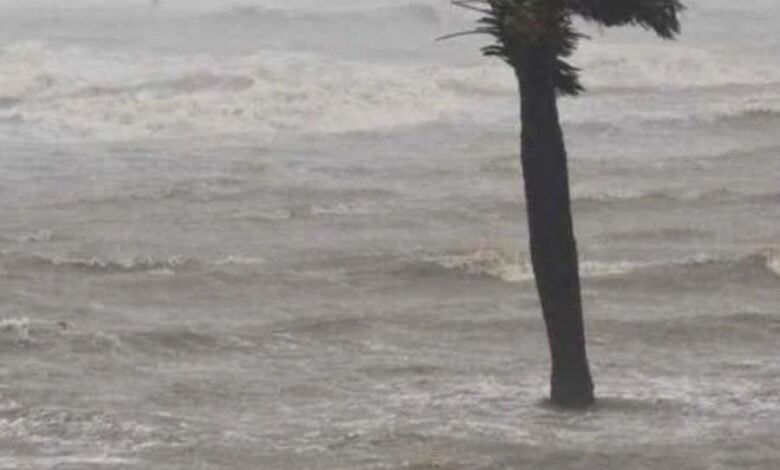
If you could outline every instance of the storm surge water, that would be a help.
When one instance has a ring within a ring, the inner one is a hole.
[[[516,84],[506,66],[478,56],[486,37],[434,42],[435,37],[472,27],[473,17],[443,1],[198,0],[26,2],[10,0],[0,4],[0,459],[0,469],[238,469],[751,468],[773,470],[779,467],[780,387],[777,348],[780,326],[780,68],[773,54],[780,45],[780,8],[769,0],[690,2],[682,41],[662,45],[633,31],[593,32],[572,60],[581,67],[588,94],[561,104],[571,157],[572,187],[592,359],[601,402],[593,412],[563,415],[539,404],[546,392],[547,350],[529,261],[518,157]]]

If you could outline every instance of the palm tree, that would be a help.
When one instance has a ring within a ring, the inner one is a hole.
[[[492,35],[496,42],[482,49],[485,56],[499,56],[512,67],[518,80],[521,102],[521,156],[527,206],[531,257],[545,322],[552,359],[551,398],[553,404],[568,408],[584,408],[594,403],[593,384],[587,357],[581,299],[577,250],[572,221],[566,152],[557,107],[557,95],[576,95],[583,91],[578,74],[579,70],[566,61],[582,37],[573,27],[574,16],[604,26],[637,25],[653,31],[663,38],[672,39],[680,30],[679,15],[684,8],[679,0],[454,0],[453,4],[482,13],[475,30],[458,34],[481,33]]]

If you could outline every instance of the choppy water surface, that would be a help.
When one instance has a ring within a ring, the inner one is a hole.
[[[564,414],[545,408],[547,351],[527,254],[517,150],[516,98],[511,76],[504,66],[478,57],[476,40],[433,43],[430,38],[467,27],[472,19],[442,2],[137,2],[40,2],[36,7],[9,0],[0,9],[0,469],[501,469],[778,469],[780,417],[780,132],[780,68],[776,62],[778,7],[771,1],[690,3],[684,41],[664,44],[632,32],[611,33],[584,44],[574,60],[584,68],[589,94],[562,103],[573,176],[573,191],[593,366],[601,402],[592,413]]]

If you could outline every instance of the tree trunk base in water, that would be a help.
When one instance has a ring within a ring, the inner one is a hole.
[[[550,399],[552,404],[556,407],[566,409],[585,409],[595,405],[595,399],[593,389],[587,389],[569,388],[557,387],[552,390]]]
[[[556,407],[571,409],[585,409],[595,404],[594,387],[588,363],[585,354],[583,337],[582,341],[576,340],[570,340],[569,348],[557,349],[554,355],[550,380],[550,400]],[[555,344],[562,346],[560,342]]]

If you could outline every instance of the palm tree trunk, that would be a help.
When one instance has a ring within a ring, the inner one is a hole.
[[[531,257],[546,326],[552,359],[551,398],[554,404],[565,407],[586,407],[594,402],[593,386],[586,351],[576,243],[573,230],[566,153],[559,119],[555,89],[554,56],[539,45],[526,52],[522,67],[515,67],[521,91],[522,149],[521,157],[527,204]]]

